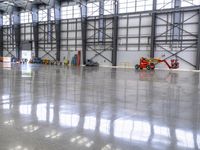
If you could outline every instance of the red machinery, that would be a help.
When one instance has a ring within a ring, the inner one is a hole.
[[[151,70],[155,69],[155,65],[156,65],[163,62],[167,65],[169,69],[175,69],[179,68],[179,63],[177,59],[172,59],[171,62],[171,66],[164,58],[164,60],[152,58],[146,58],[142,57],[140,60],[140,63],[135,65],[135,69],[138,70],[138,69],[142,69],[146,68],[147,70]]]

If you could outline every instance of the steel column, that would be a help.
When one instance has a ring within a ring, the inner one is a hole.
[[[117,59],[118,43],[118,22],[119,22],[118,18],[119,8],[119,4],[118,0],[115,0],[114,3],[114,11],[113,26],[113,43],[112,58],[112,65],[115,66],[117,65]]]
[[[15,7],[13,10],[13,17],[12,15],[13,19],[12,17],[13,21],[12,27],[13,29],[15,38],[16,52],[16,57],[19,61],[21,58],[21,52],[20,47],[21,41],[21,37],[20,33],[21,35],[20,27],[21,29],[20,25],[21,27],[20,22],[20,9]]]
[[[180,26],[179,28],[181,21],[181,12],[174,12],[173,17],[173,38],[171,39],[176,40],[180,40]],[[175,9],[179,9],[181,6],[181,0],[175,0],[174,3],[174,5]]]
[[[60,61],[61,45],[61,2],[58,0],[55,1],[54,13],[55,15],[54,14],[55,20],[55,24],[56,40],[56,60],[59,61]]]
[[[3,16],[4,15],[0,14],[0,57],[3,57]]]
[[[48,8],[47,11],[47,20],[48,18],[47,25],[47,42],[50,43],[51,43],[52,32],[51,19],[51,8]]]
[[[197,15],[199,15],[198,19],[199,17],[198,21],[199,19],[198,24],[198,39],[197,48],[196,61],[196,70],[200,70],[200,11],[199,9],[199,14]]]
[[[151,44],[150,48],[151,46],[150,53],[150,57],[153,58],[154,58],[155,54],[155,46],[156,48],[155,44],[156,45],[155,41],[156,27],[156,10],[157,0],[153,0],[153,6],[152,19],[151,34],[151,43],[149,44]]]
[[[84,66],[86,63],[86,59],[87,43],[87,1],[85,0],[81,0],[81,7],[80,5],[81,13],[81,23],[82,39],[82,48],[83,62]]]
[[[105,26],[104,19],[104,0],[100,0],[99,5],[100,3],[99,14],[99,25],[98,38],[99,42],[103,42],[104,40],[104,34],[105,36],[104,31],[105,31],[104,24]]]
[[[38,27],[39,29],[38,18],[38,10],[37,6],[33,6],[32,11],[32,15],[33,29],[34,42],[34,46],[35,52],[34,50],[35,54],[35,57],[39,57],[39,34],[38,29],[39,31]]]

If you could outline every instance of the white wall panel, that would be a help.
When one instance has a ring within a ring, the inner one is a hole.
[[[139,63],[140,58],[143,57],[149,57],[149,51],[119,51],[118,54],[118,58],[117,56],[118,63],[117,65],[121,66],[125,66],[127,63],[130,67],[134,67],[137,63]]]
[[[129,18],[129,26],[137,26],[139,23],[139,17],[137,18]]]
[[[118,45],[119,49],[118,54],[118,65],[125,63],[127,63],[133,66],[139,61],[140,57],[149,57],[150,49],[151,25],[151,14],[147,13],[143,13],[139,14],[130,14],[127,22],[127,15],[129,14],[119,16],[119,32]],[[76,53],[75,48],[77,50],[81,50],[82,39],[81,34],[81,26],[80,19],[70,19],[72,20],[62,20],[61,27],[61,59],[68,54],[67,50],[71,50],[70,54],[70,58]],[[188,19],[183,26],[183,29],[196,35],[198,31],[198,16],[191,17],[198,12],[184,12],[184,20]],[[171,27],[170,23],[173,21],[171,13],[167,14],[159,14],[157,21],[156,34],[158,35],[164,32]],[[53,45],[53,51],[49,53],[55,57],[56,55],[56,45],[47,43],[46,39],[44,37],[44,30],[47,31],[47,26],[44,21],[43,23],[39,23],[39,39],[40,47],[44,48],[48,51]],[[180,53],[179,56],[189,61],[194,64],[196,60],[196,48],[191,47],[186,51]],[[94,34],[94,25],[96,28],[96,41],[98,41],[98,20],[89,20],[88,22],[93,26],[88,25],[88,38]],[[22,35],[21,40],[31,40],[32,35],[30,35],[32,28],[25,24],[21,28]],[[105,23],[110,25],[106,26],[106,34],[112,36],[113,32],[112,28],[114,24],[109,24],[113,19],[105,19]],[[162,55],[169,56],[169,53],[165,52],[161,48],[157,47],[155,53],[156,57],[161,57]],[[111,66],[111,63],[99,56],[94,60],[99,62],[102,65],[107,65]],[[180,50],[176,47],[176,43],[170,46],[169,42],[161,45],[169,50]],[[195,39],[195,37],[183,31],[183,39]],[[170,32],[169,30],[168,35],[165,34],[157,39],[162,40],[170,39],[171,30]],[[183,68],[193,68],[183,61],[180,60],[180,67]],[[91,51],[87,51],[87,59],[95,55],[95,52]],[[111,51],[107,51],[102,53],[111,60]],[[7,38],[4,34],[4,47],[6,44]],[[105,36],[105,41],[111,41],[113,40]],[[40,50],[39,52],[40,56],[46,54]],[[168,29],[166,22],[159,19],[168,20]],[[55,39],[55,32],[55,28],[53,27],[54,31],[52,35]],[[193,42],[185,43],[185,47],[189,45]],[[141,29],[139,26],[140,18],[141,16]],[[12,50],[12,46],[8,46],[8,50]],[[92,42],[95,40],[92,38],[88,41]],[[47,55],[46,58],[53,59]],[[78,24],[76,25],[76,20],[78,20]],[[79,31],[76,32],[76,26]],[[53,42],[56,43],[54,38]],[[47,34],[45,34],[45,35],[47,39]],[[16,53],[13,50],[12,53]],[[160,67],[166,67],[161,65]],[[77,42],[76,39],[76,34],[77,36]],[[139,47],[139,42],[141,44]],[[45,45],[42,43],[46,43]],[[78,44],[76,47],[76,43]],[[10,36],[9,41],[10,43]],[[108,46],[109,44],[105,45]],[[6,29],[3,30],[6,31]]]
[[[98,56],[94,58],[94,61],[96,61],[102,66],[112,66],[112,64],[104,58],[100,56]],[[92,51],[87,51],[87,59],[89,59],[93,57],[96,53]],[[111,51],[106,51],[101,54],[103,55],[107,58],[110,59],[111,57]]]
[[[151,17],[147,16],[143,17],[142,16],[141,23],[144,27],[146,25],[150,25],[151,23]]]

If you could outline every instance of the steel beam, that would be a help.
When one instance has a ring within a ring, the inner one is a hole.
[[[150,51],[150,57],[153,58],[154,58],[155,54],[155,46],[156,48],[155,44],[156,45],[155,41],[156,35],[155,37],[156,31],[156,11],[155,13],[156,10],[157,0],[153,0],[153,7],[152,18],[152,22],[151,26],[152,24],[151,29],[151,41],[150,45],[151,43],[150,48],[151,48]]]
[[[59,61],[60,61],[61,45],[61,2],[58,0],[56,0],[55,3],[54,11],[55,23],[56,40],[56,60]]]
[[[199,15],[198,13],[199,17],[198,16],[199,20],[198,23],[199,21],[198,28],[198,37],[197,48],[196,61],[196,70],[200,70],[200,9],[199,11]]]
[[[114,3],[114,10],[113,25],[113,43],[112,58],[112,65],[115,66],[117,65],[117,59],[118,43],[118,30],[119,20],[118,16],[119,10],[119,4],[118,0],[115,0]]]
[[[156,36],[159,37],[160,37],[165,34],[167,35],[167,31],[168,32],[173,29],[173,26],[174,26],[176,26],[174,25],[170,22],[168,20],[164,20],[163,18],[157,16],[157,19],[159,19],[164,22],[171,25],[169,26],[172,26],[172,27],[168,28],[167,29],[167,30],[162,33]],[[195,14],[186,19],[182,21],[182,25],[183,24],[197,15],[199,14],[197,13],[195,13]],[[183,29],[183,27],[179,27],[176,25],[178,28],[183,31],[191,35],[192,36],[196,37],[196,35],[189,32]]]
[[[35,57],[39,57],[39,34],[38,29],[39,31],[38,16],[38,9],[36,5],[35,4],[32,8],[32,15],[33,29],[34,43]]]
[[[169,50],[162,46],[158,44],[156,45],[161,48],[170,54],[172,55],[170,56],[174,56],[175,54]],[[190,65],[194,67],[195,67],[195,65],[181,57],[177,55],[175,56],[180,59]],[[185,48],[185,50],[186,50],[186,49]],[[169,56],[169,58],[170,58],[170,57]]]
[[[3,57],[3,16],[4,15],[0,14],[0,57]]]
[[[16,53],[16,57],[19,61],[21,58],[21,52],[20,47],[21,41],[21,37],[20,33],[21,35],[20,27],[21,29],[20,24],[20,9],[16,7],[13,9],[12,21],[13,21],[12,27],[14,32],[15,40],[15,44],[16,48],[15,46]]]
[[[81,24],[82,40],[82,48],[83,62],[84,66],[86,63],[86,59],[87,43],[87,1],[85,0],[81,0],[81,7],[80,5],[81,13]]]

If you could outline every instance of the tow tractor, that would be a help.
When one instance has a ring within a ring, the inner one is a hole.
[[[150,58],[146,58],[143,57],[140,59],[140,63],[135,65],[135,69],[137,70],[141,69],[141,70],[145,68],[148,70],[154,70],[156,65],[160,63],[165,63],[168,67],[170,69],[175,69],[179,68],[179,64],[178,59],[171,59],[171,64],[170,64],[165,60],[167,59],[160,60],[162,59]]]

